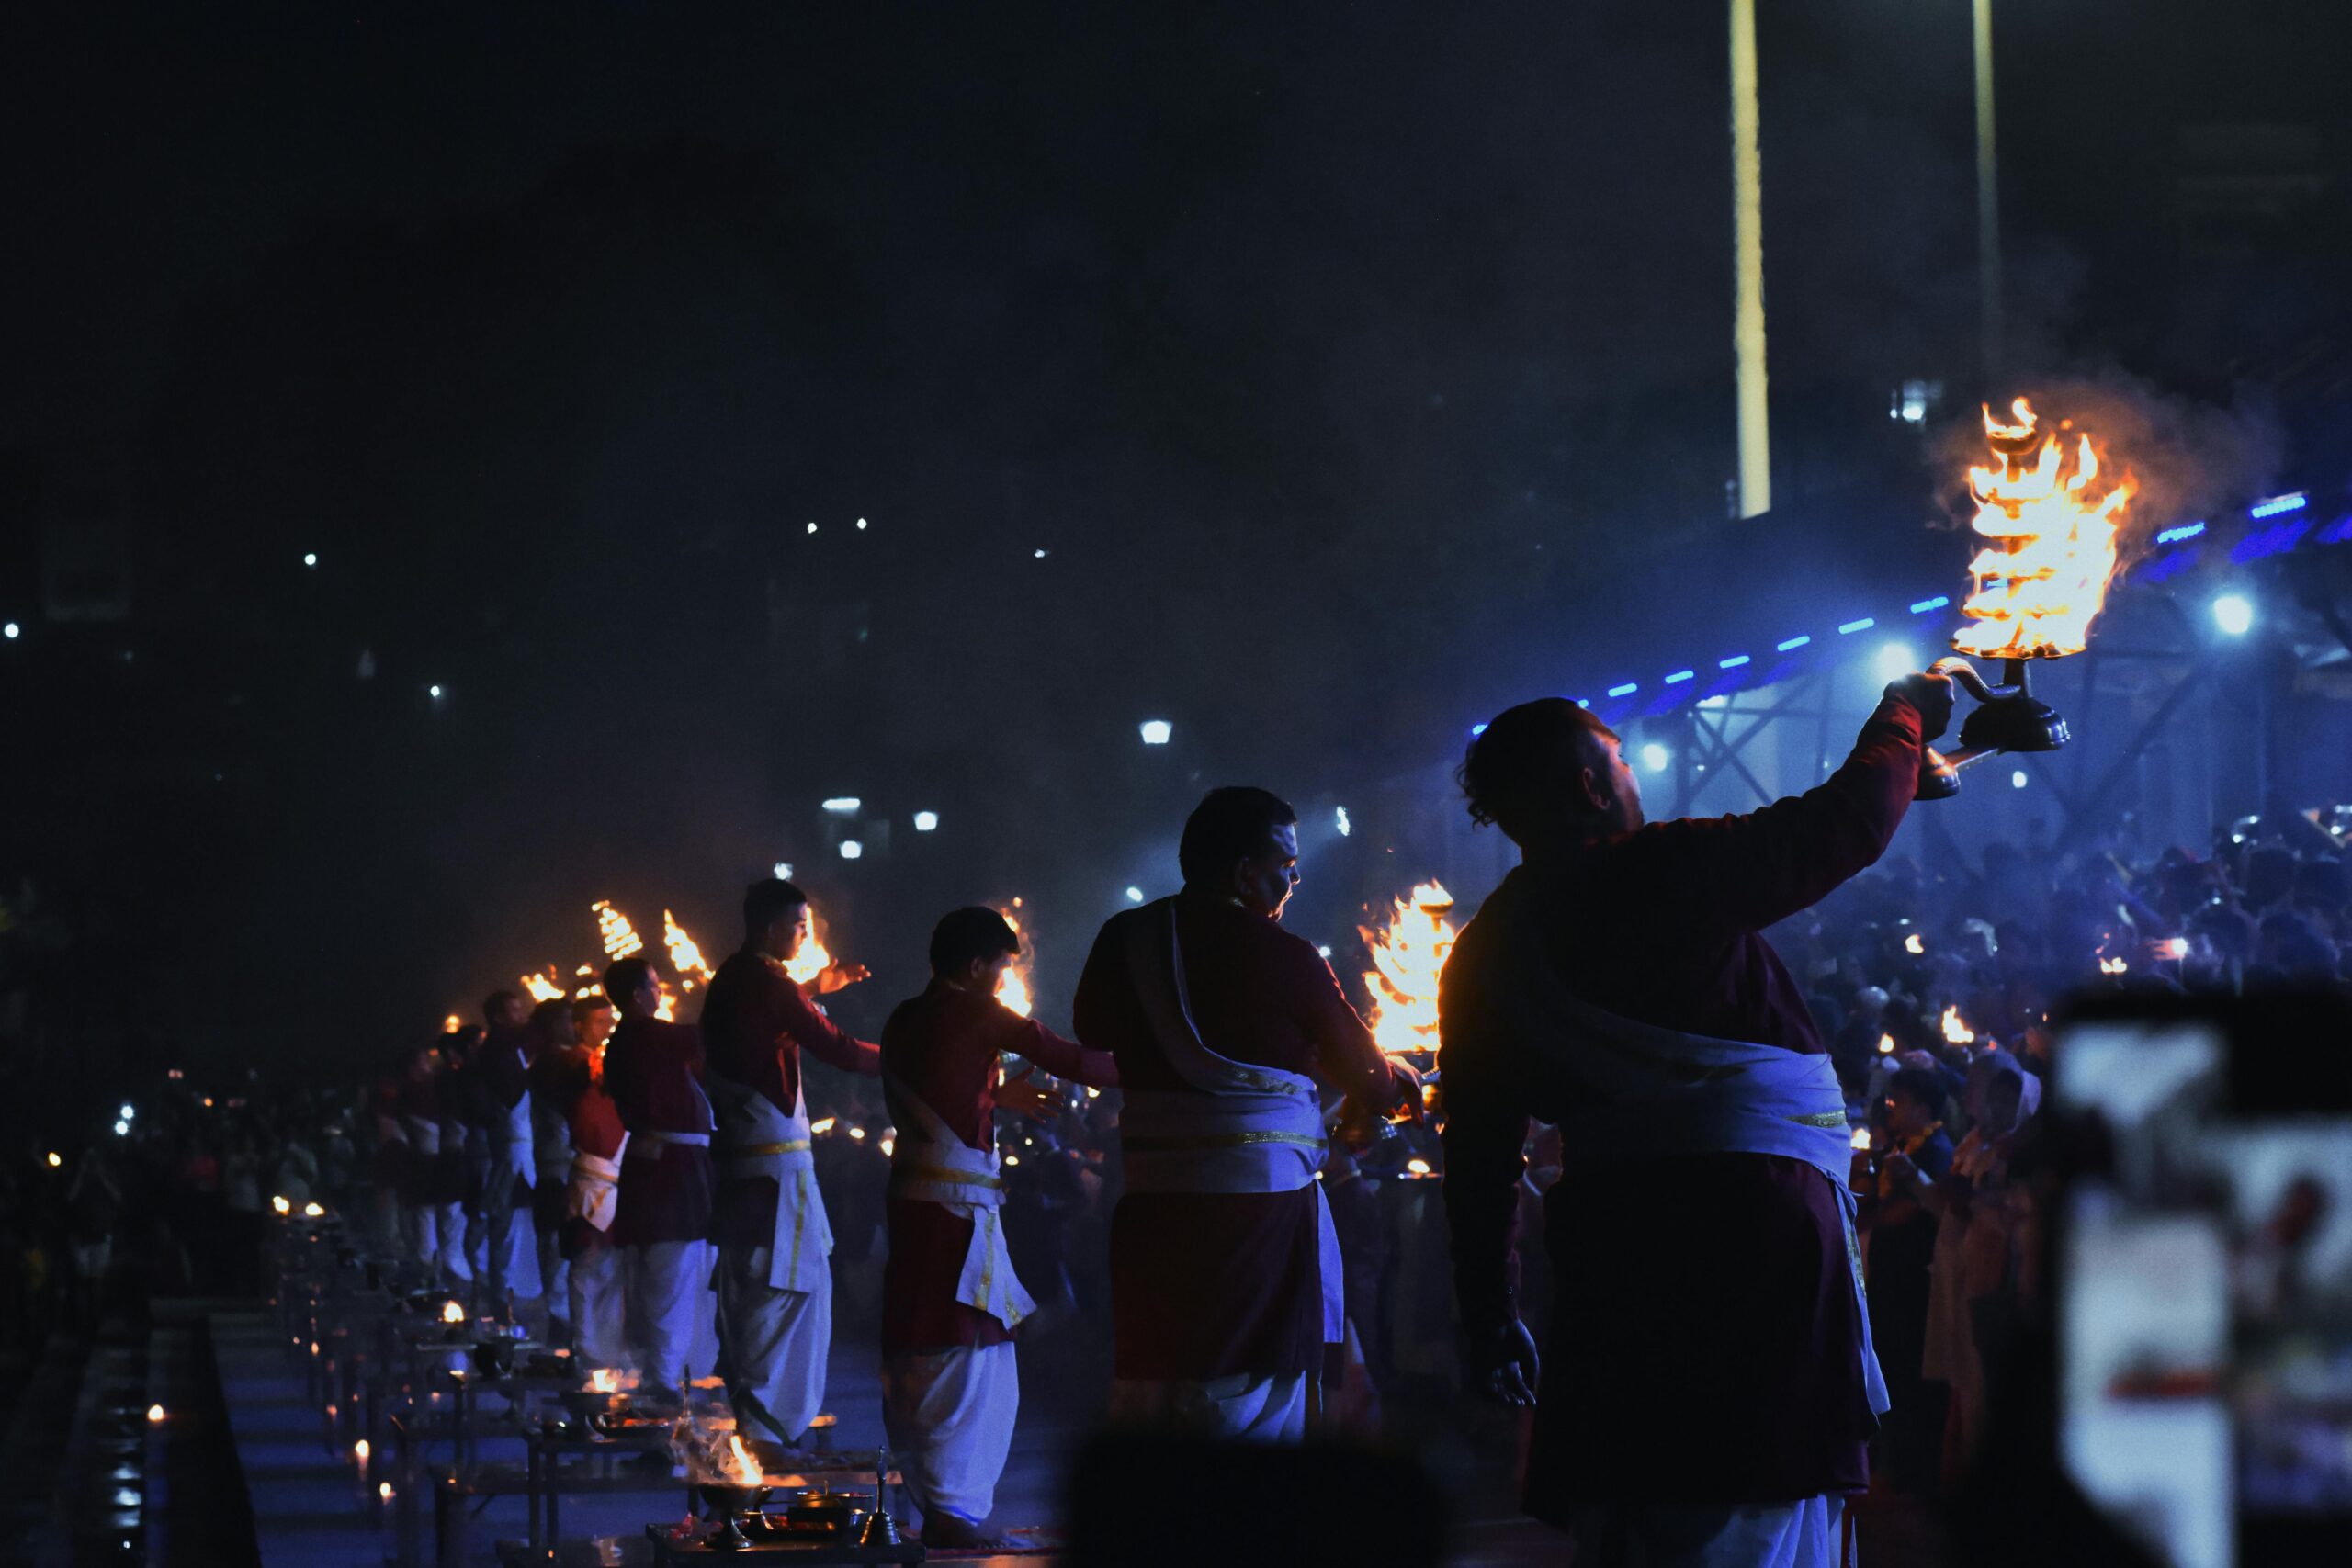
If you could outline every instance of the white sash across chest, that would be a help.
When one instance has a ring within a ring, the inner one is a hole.
[[[1228,1059],[1205,1045],[1192,1014],[1172,900],[1163,900],[1129,924],[1127,961],[1156,1044],[1189,1091],[1125,1090],[1120,1122],[1125,1188],[1131,1192],[1212,1194],[1290,1192],[1313,1184],[1325,1157],[1329,1111],[1316,1082],[1303,1074]],[[1325,1340],[1335,1344],[1344,1338],[1343,1281],[1338,1239],[1327,1201],[1317,1185],[1318,1257]]]
[[[958,1273],[956,1300],[990,1315],[1012,1330],[1036,1309],[1035,1302],[1017,1279],[1003,1233],[1001,1212],[1004,1198],[1000,1156],[994,1148],[975,1149],[966,1145],[937,1113],[901,1081],[892,1077],[885,1084],[892,1101],[903,1111],[910,1125],[898,1129],[888,1190],[894,1198],[933,1202],[972,1224],[974,1229]]]
[[[815,1175],[810,1128],[804,1094],[797,1090],[794,1112],[787,1117],[764,1093],[707,1072],[706,1081],[718,1122],[714,1145],[722,1180],[766,1177],[775,1179],[778,1190],[768,1275],[769,1288],[810,1292],[826,1286],[833,1237]]]

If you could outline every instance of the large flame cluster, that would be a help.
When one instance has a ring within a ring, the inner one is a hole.
[[[656,979],[660,998],[657,1017],[673,1020],[684,995],[708,984],[716,972],[700,947],[670,909],[662,909],[662,936],[670,970],[676,983],[657,971]],[[559,964],[520,976],[520,984],[534,1002],[602,997],[601,965],[579,964],[567,988]],[[606,964],[646,953],[646,943],[630,919],[609,899],[599,899],[590,907]],[[812,912],[812,934],[799,954],[785,967],[793,979],[804,983],[812,980],[833,962],[816,929]],[[446,1027],[454,1032],[461,1021],[453,1013]]]
[[[2044,430],[2026,398],[2012,402],[2013,423],[2004,423],[1985,410],[1983,422],[1996,461],[1970,468],[1971,490],[1979,508],[1971,526],[1986,543],[1971,563],[1973,589],[1962,608],[1970,624],[1952,638],[1958,652],[1986,658],[2047,658],[2082,651],[2117,569],[2121,516],[2138,487],[2131,472],[2105,479],[2093,438],[2062,419],[2055,430]]]
[[[1455,942],[1456,929],[1451,919],[1454,899],[1441,884],[1433,880],[1415,886],[1408,896],[1396,899],[1385,928],[1359,927],[1374,966],[1363,976],[1372,994],[1372,1012],[1367,1021],[1378,1046],[1388,1054],[1433,1053],[1439,1049],[1438,990],[1441,976]]]

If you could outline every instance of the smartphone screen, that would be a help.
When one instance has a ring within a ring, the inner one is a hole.
[[[2352,1517],[2352,1109],[2304,1091],[2271,1060],[2249,1074],[2246,1055],[2352,1050],[2352,1042],[2249,1037],[2242,1018],[2107,1019],[2067,1026],[2055,1051],[2055,1103],[2098,1144],[2101,1156],[2067,1184],[2058,1238],[2059,1439],[2062,1460],[2075,1483],[2114,1523],[2178,1568],[2225,1568],[2278,1560],[2268,1545],[2312,1539],[2310,1529]]]

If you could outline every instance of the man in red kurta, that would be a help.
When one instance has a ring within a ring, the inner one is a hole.
[[[1034,1305],[1015,1277],[1000,1220],[1003,1197],[993,1122],[1001,1058],[1016,1055],[1052,1074],[1098,1088],[1116,1086],[1116,1069],[1108,1054],[1085,1050],[996,1000],[1005,972],[1019,953],[1019,936],[995,909],[969,908],[953,911],[936,927],[930,944],[931,985],[894,1010],[884,1030],[881,1056],[884,1087],[896,1131],[887,1221],[889,1245],[883,1294],[884,1416],[888,1436],[923,1517],[922,1540],[933,1549],[958,1550],[1000,1544],[984,1530],[1017,1416],[1019,1383],[1012,1333]]]
[[[686,1364],[705,1305],[707,1278],[707,1235],[712,1205],[711,1108],[701,1083],[705,1051],[697,1030],[657,1019],[659,987],[650,964],[642,958],[627,958],[607,968],[603,986],[622,1018],[606,1049],[602,1080],[628,1134],[610,1240],[620,1252],[631,1332],[645,1388],[673,1393],[690,1370]]]
[[[1528,1122],[1599,1118],[1634,1147],[1600,1156],[1564,1126],[1565,1174],[1545,1200],[1556,1294],[1527,1472],[1525,1507],[1583,1541],[1635,1540],[1660,1561],[1694,1563],[1835,1561],[1842,1497],[1865,1487],[1877,1393],[1841,1185],[1806,1160],[1695,1137],[1672,1122],[1675,1098],[1606,1089],[1671,1058],[1823,1053],[1799,988],[1760,931],[1812,904],[1880,857],[1913,796],[1922,748],[1950,716],[1949,682],[1915,675],[1892,684],[1844,765],[1817,789],[1745,816],[1645,824],[1636,784],[1613,734],[1577,706],[1556,698],[1509,710],[1483,730],[1461,771],[1475,820],[1500,825],[1524,859],[1462,934],[1441,982],[1448,1203],[1469,1373],[1481,1391],[1523,1404],[1538,1391],[1533,1342],[1518,1320],[1510,1260]],[[1563,1029],[1531,1028],[1523,998],[1555,984],[1581,1009]],[[1662,1158],[1644,1147],[1671,1143],[1683,1151]],[[1826,1121],[1842,1123],[1833,1083]]]
[[[1343,1340],[1338,1246],[1317,1182],[1329,1112],[1342,1095],[1381,1109],[1419,1095],[1410,1073],[1384,1057],[1313,945],[1280,928],[1280,912],[1298,880],[1295,813],[1262,789],[1214,790],[1187,821],[1180,849],[1184,891],[1108,921],[1089,954],[1073,1009],[1080,1040],[1114,1056],[1123,1089],[1121,1133],[1126,1186],[1113,1216],[1111,1244],[1116,1413],[1136,1419],[1168,1419],[1219,1434],[1295,1439],[1330,1345]]]
[[[832,1237],[815,1177],[801,1068],[803,1050],[842,1070],[869,1077],[880,1071],[877,1049],[832,1025],[788,971],[813,934],[808,897],[790,882],[770,878],[747,888],[744,904],[745,945],[723,963],[707,990],[700,1024],[708,1050],[708,1082],[718,1115],[720,1179],[709,1235],[719,1250],[715,1280],[720,1369],[738,1421],[763,1426],[788,1447],[796,1444],[821,1411],[831,1335]],[[867,976],[862,966],[836,964],[820,972],[811,986],[825,995]]]

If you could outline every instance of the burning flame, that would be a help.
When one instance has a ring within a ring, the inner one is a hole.
[[[1006,969],[995,994],[996,1000],[1012,1011],[1024,1018],[1031,1016],[1034,1007],[1029,981],[1032,955],[1025,942],[1023,950]],[[1022,926],[1014,912],[1022,904],[1017,897],[1011,908],[997,910],[1018,939],[1022,934]]]
[[[664,939],[673,970],[680,976],[683,984],[690,989],[696,979],[707,982],[713,975],[698,945],[676,920],[673,912],[665,908],[663,911]]]
[[[545,974],[534,972],[521,976],[521,984],[535,1003],[565,999],[567,993],[563,987],[553,978],[553,966]]]
[[[288,1199],[281,1195],[271,1198],[271,1205],[274,1212],[281,1216],[290,1214],[292,1205]]]
[[[592,911],[596,915],[601,940],[608,961],[616,961],[642,953],[643,942],[628,918],[615,908],[609,900],[599,900],[592,906]]]
[[[2104,975],[2120,975],[2128,972],[2128,962],[2120,956],[2110,958],[2100,958],[2099,963],[2100,972]]]
[[[1915,932],[1906,936],[1903,945],[1906,953],[1916,955],[1924,953],[1924,944],[1922,937],[1918,933]]]
[[[810,931],[797,954],[784,965],[786,976],[797,983],[805,985],[816,979],[833,961],[821,938],[821,929],[812,904],[810,908]]]
[[[1891,1055],[1897,1050],[1896,1042],[1891,1033],[1883,1033],[1879,1040],[1877,1049],[1880,1054]]]
[[[445,1017],[444,1025],[444,1033],[458,1033],[463,1026],[462,1020],[458,1014],[452,1013]]]
[[[1386,1053],[1435,1052],[1439,1045],[1438,990],[1441,975],[1456,939],[1456,928],[1447,917],[1453,908],[1453,897],[1435,880],[1415,886],[1409,895],[1396,900],[1385,931],[1359,927],[1374,967],[1363,974],[1373,997],[1372,1015],[1367,1021],[1378,1046]]]
[[[1868,1152],[1871,1147],[1871,1135],[1868,1127],[1858,1127],[1853,1130],[1849,1140],[1851,1148],[1858,1152]]]
[[[2043,433],[2026,398],[2012,402],[2016,424],[2002,424],[1985,409],[1983,422],[1996,464],[1970,468],[1970,485],[1979,507],[1972,526],[1988,544],[1970,564],[1974,586],[1962,611],[1973,622],[1952,639],[1957,651],[1980,657],[2018,658],[2052,657],[2082,651],[2117,568],[2120,517],[2138,488],[2129,470],[2110,484],[2101,483],[2099,457],[2088,434],[2076,434],[2070,450],[2059,432],[2072,430],[2072,421],[2061,421],[2057,432]]]
[[[728,1477],[731,1483],[741,1486],[758,1486],[764,1479],[763,1468],[744,1447],[739,1435],[729,1433],[728,1439],[729,1449]]]
[[[602,1394],[610,1394],[617,1393],[620,1387],[619,1375],[616,1369],[599,1368],[592,1371],[587,1387],[588,1391]]]
[[[448,1325],[457,1325],[465,1322],[465,1311],[461,1304],[454,1298],[446,1303],[441,1314],[441,1321]]]
[[[1956,1005],[1947,1007],[1941,1018],[1941,1030],[1946,1042],[1955,1045],[1973,1043],[1978,1036],[1965,1022]]]
[[[323,1207],[316,1201],[306,1202],[303,1211],[304,1217],[315,1219],[323,1217],[325,1213]]]

